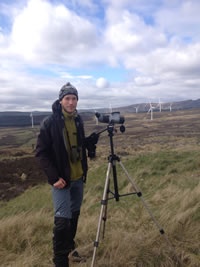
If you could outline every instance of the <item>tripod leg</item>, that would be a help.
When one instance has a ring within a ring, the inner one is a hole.
[[[144,206],[152,219],[159,231],[161,235],[163,235],[171,250],[175,256],[177,260],[177,263],[178,261],[180,265],[181,264],[180,260],[176,254],[175,253],[175,248],[172,244],[168,238],[165,234],[165,232],[163,228],[161,227],[156,219],[150,209],[142,196],[142,194],[140,190],[139,189],[136,184],[130,176],[128,172],[120,160],[120,165],[124,171],[131,184],[132,184],[136,192],[136,193],[141,200]]]
[[[106,204],[104,208],[104,213],[102,218],[103,222],[102,239],[103,237],[104,239],[105,233],[105,229],[107,217],[107,212],[108,204],[107,206],[108,202],[109,189],[109,185],[108,184],[107,195],[107,199],[106,197],[107,201]]]
[[[164,234],[164,230],[162,229],[152,213],[149,208],[147,204],[142,196],[142,194],[140,190],[139,189],[136,184],[130,176],[128,172],[122,163],[123,162],[119,162],[126,175],[130,182],[133,186],[138,196],[139,197],[140,197],[142,202],[144,206],[148,212],[150,216],[159,230],[161,234]]]
[[[97,230],[96,237],[94,244],[94,247],[92,260],[91,267],[95,266],[94,265],[95,260],[96,252],[99,242],[100,233],[102,220],[103,220],[103,216],[104,216],[108,200],[107,198],[108,196],[108,192],[110,177],[111,165],[112,165],[109,161],[108,165],[108,169],[107,170],[105,184],[104,188],[103,197],[101,203],[101,207]]]

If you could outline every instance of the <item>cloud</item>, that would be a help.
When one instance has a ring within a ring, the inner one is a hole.
[[[109,83],[105,78],[101,77],[99,78],[98,78],[96,82],[96,86],[101,89],[106,89],[109,85]]]
[[[79,108],[85,108],[89,105],[102,107],[112,102],[112,106],[132,104],[141,101],[148,101],[149,94],[157,99],[161,97],[167,100],[177,99],[199,98],[200,42],[199,28],[200,20],[198,12],[200,4],[197,0],[184,1],[134,0],[134,6],[132,0],[103,0],[98,2],[90,0],[61,1],[39,0],[22,0],[18,1],[0,1],[0,110],[10,109],[21,110],[50,109],[53,101],[57,98],[58,92],[62,85],[68,81],[72,82],[78,89],[80,97]],[[120,77],[116,73],[123,73]],[[122,70],[118,72],[113,70]]]
[[[165,1],[166,5],[164,6],[155,13],[155,21],[157,25],[158,25],[160,29],[170,35],[173,35],[178,36],[182,38],[187,38],[187,37],[191,38],[195,40],[197,35],[197,39],[199,40],[199,28],[198,26],[200,22],[199,12],[200,8],[200,2],[197,0],[193,0],[191,1],[178,1],[178,5],[177,6],[177,1]]]
[[[11,42],[10,50],[14,53],[21,55],[25,60],[30,61],[36,64],[40,61],[52,64],[52,63],[61,64],[67,60],[70,60],[71,66],[76,65],[77,60],[76,55],[80,59],[82,54],[89,52],[96,44],[96,32],[94,27],[91,22],[77,15],[62,4],[52,5],[50,2],[38,0],[30,0],[24,8],[14,19],[10,38]]]
[[[146,86],[159,84],[159,80],[157,79],[152,78],[154,77],[139,77],[139,76],[135,78],[135,84],[139,86]]]

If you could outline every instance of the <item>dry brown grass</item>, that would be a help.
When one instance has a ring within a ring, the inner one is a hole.
[[[177,266],[200,267],[200,186],[200,164],[199,160],[200,154],[200,119],[199,110],[192,111],[182,111],[169,113],[165,112],[155,114],[152,122],[146,114],[127,114],[125,123],[126,129],[125,134],[120,133],[117,125],[118,132],[114,134],[114,142],[116,154],[120,156],[124,165],[133,179],[141,189],[145,201],[156,219],[165,231],[165,236],[161,235],[137,194],[121,198],[118,202],[113,199],[108,201],[108,209],[104,240],[101,233],[96,255],[95,267],[173,267]],[[6,203],[1,203],[0,240],[0,254],[1,260],[0,267],[35,267],[52,266],[51,260],[52,254],[51,244],[52,232],[52,204],[50,198],[49,186],[45,185],[34,189],[30,189],[21,196]],[[87,257],[87,262],[82,264],[71,264],[71,266],[90,267],[96,234],[107,167],[107,158],[110,153],[109,140],[106,132],[101,135],[97,148],[97,159],[89,162],[90,169],[87,181],[77,237],[79,251]],[[132,188],[124,174],[117,164],[117,172],[120,192],[130,192]],[[94,123],[86,122],[86,132],[99,131],[107,126],[104,124],[94,125]],[[167,243],[164,237],[168,238],[171,244]],[[29,149],[24,144],[22,149]],[[112,187],[112,174],[111,176],[111,189]]]

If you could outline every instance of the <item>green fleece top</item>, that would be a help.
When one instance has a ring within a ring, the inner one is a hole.
[[[71,176],[71,180],[75,180],[81,178],[83,174],[82,164],[81,162],[82,152],[80,146],[78,149],[77,136],[77,129],[75,123],[76,112],[75,114],[70,114],[63,110],[62,112],[64,116],[65,120],[65,135],[64,133],[65,139],[65,143],[67,151],[69,156],[70,168]]]

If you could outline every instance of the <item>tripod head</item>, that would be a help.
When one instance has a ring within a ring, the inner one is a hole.
[[[98,136],[104,132],[107,131],[110,137],[111,134],[113,136],[115,131],[116,133],[117,131],[117,130],[114,124],[113,123],[109,123],[107,127],[104,129],[96,133]],[[119,129],[120,129],[120,132],[123,133],[125,132],[125,126],[122,124]]]

